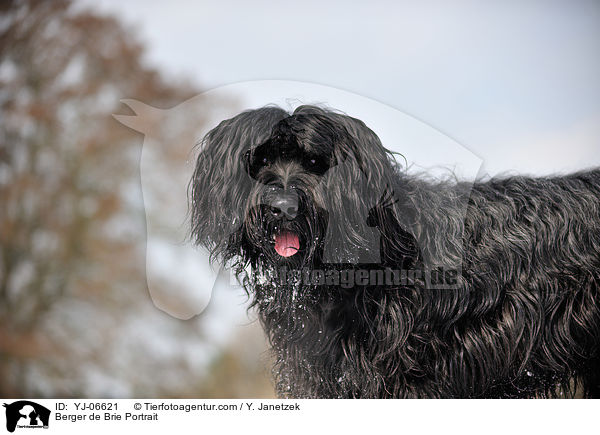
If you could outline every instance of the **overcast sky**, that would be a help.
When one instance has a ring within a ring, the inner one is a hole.
[[[600,1],[455,1],[391,2],[304,1],[300,2],[239,1],[200,2],[182,1],[102,0],[94,2],[92,7],[119,15],[147,42],[149,61],[171,75],[191,77],[204,89],[250,80],[295,80],[334,87],[374,99],[417,118],[461,143],[483,159],[485,168],[491,174],[506,171],[547,173],[600,165]],[[80,0],[80,4],[92,4],[90,0]]]

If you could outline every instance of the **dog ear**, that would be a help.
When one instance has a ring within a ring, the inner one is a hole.
[[[265,141],[270,135],[274,125],[289,114],[278,107],[266,107],[259,109],[247,111],[222,122],[205,136],[199,146],[199,151],[193,176],[190,183],[191,217],[191,226],[192,238],[195,243],[207,247],[211,252],[211,258],[221,257],[226,260],[235,254],[227,252],[231,239],[239,236],[239,230],[243,222],[243,214],[253,181],[247,173],[246,154],[249,149]]]
[[[364,261],[380,263],[388,260],[392,253],[404,256],[418,256],[415,246],[416,242],[404,223],[403,215],[407,204],[400,185],[401,181],[399,165],[391,152],[384,147],[377,135],[360,120],[339,113],[331,113],[337,125],[342,126],[344,131],[337,140],[335,149],[337,165],[327,173],[325,191],[329,216],[329,224],[326,251],[332,257],[329,261],[347,261],[354,258]],[[399,233],[407,235],[399,238]],[[376,231],[375,237],[372,231]]]

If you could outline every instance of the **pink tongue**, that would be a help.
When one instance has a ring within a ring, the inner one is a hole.
[[[298,236],[294,233],[290,232],[283,232],[275,236],[275,249],[278,254],[283,257],[289,257],[295,254],[299,249],[299,240]]]

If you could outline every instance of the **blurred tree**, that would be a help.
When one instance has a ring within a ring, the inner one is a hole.
[[[139,152],[126,129],[121,128],[108,116],[119,108],[118,98],[126,93],[160,104],[173,104],[191,95],[194,89],[166,85],[155,71],[143,67],[141,60],[142,46],[131,39],[117,21],[84,13],[70,13],[68,1],[19,1],[4,3],[1,11],[5,25],[0,36],[0,115],[2,122],[0,133],[0,205],[0,225],[1,254],[0,295],[3,320],[10,319],[10,325],[24,330],[34,328],[42,313],[65,291],[72,276],[90,266],[90,257],[104,251],[114,256],[129,255],[130,242],[103,228],[123,205],[122,188],[135,172],[135,157]],[[86,283],[108,271],[88,271]],[[118,261],[111,261],[110,266],[127,265]]]
[[[116,19],[76,8],[68,1],[3,1],[0,6],[0,397],[14,397],[28,395],[73,396],[101,394],[109,390],[86,385],[94,376],[104,382],[129,381],[129,387],[115,385],[112,395],[178,394],[176,388],[184,381],[165,378],[162,385],[153,375],[165,361],[191,373],[197,369],[183,353],[144,348],[144,337],[136,336],[139,326],[127,335],[122,331],[144,312],[167,334],[165,341],[184,336],[191,341],[179,343],[184,352],[194,350],[202,329],[198,322],[181,322],[160,313],[151,305],[145,288],[144,251],[145,226],[139,183],[140,137],[110,117],[120,109],[120,97],[134,98],[159,107],[171,107],[198,92],[186,82],[170,82],[143,62],[144,47]],[[120,349],[126,349],[131,360],[125,363],[110,355]],[[182,153],[173,152],[174,166]],[[162,362],[151,360],[160,354]]]

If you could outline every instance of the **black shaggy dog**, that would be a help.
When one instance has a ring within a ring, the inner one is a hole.
[[[275,106],[245,112],[216,126],[203,140],[191,183],[192,233],[196,242],[211,249],[213,259],[232,266],[250,294],[275,353],[274,373],[281,397],[360,398],[413,397],[431,398],[548,397],[581,395],[600,398],[600,169],[559,177],[529,178],[519,176],[482,182],[434,181],[405,173],[364,122],[339,113],[314,106],[300,106],[291,114]]]

